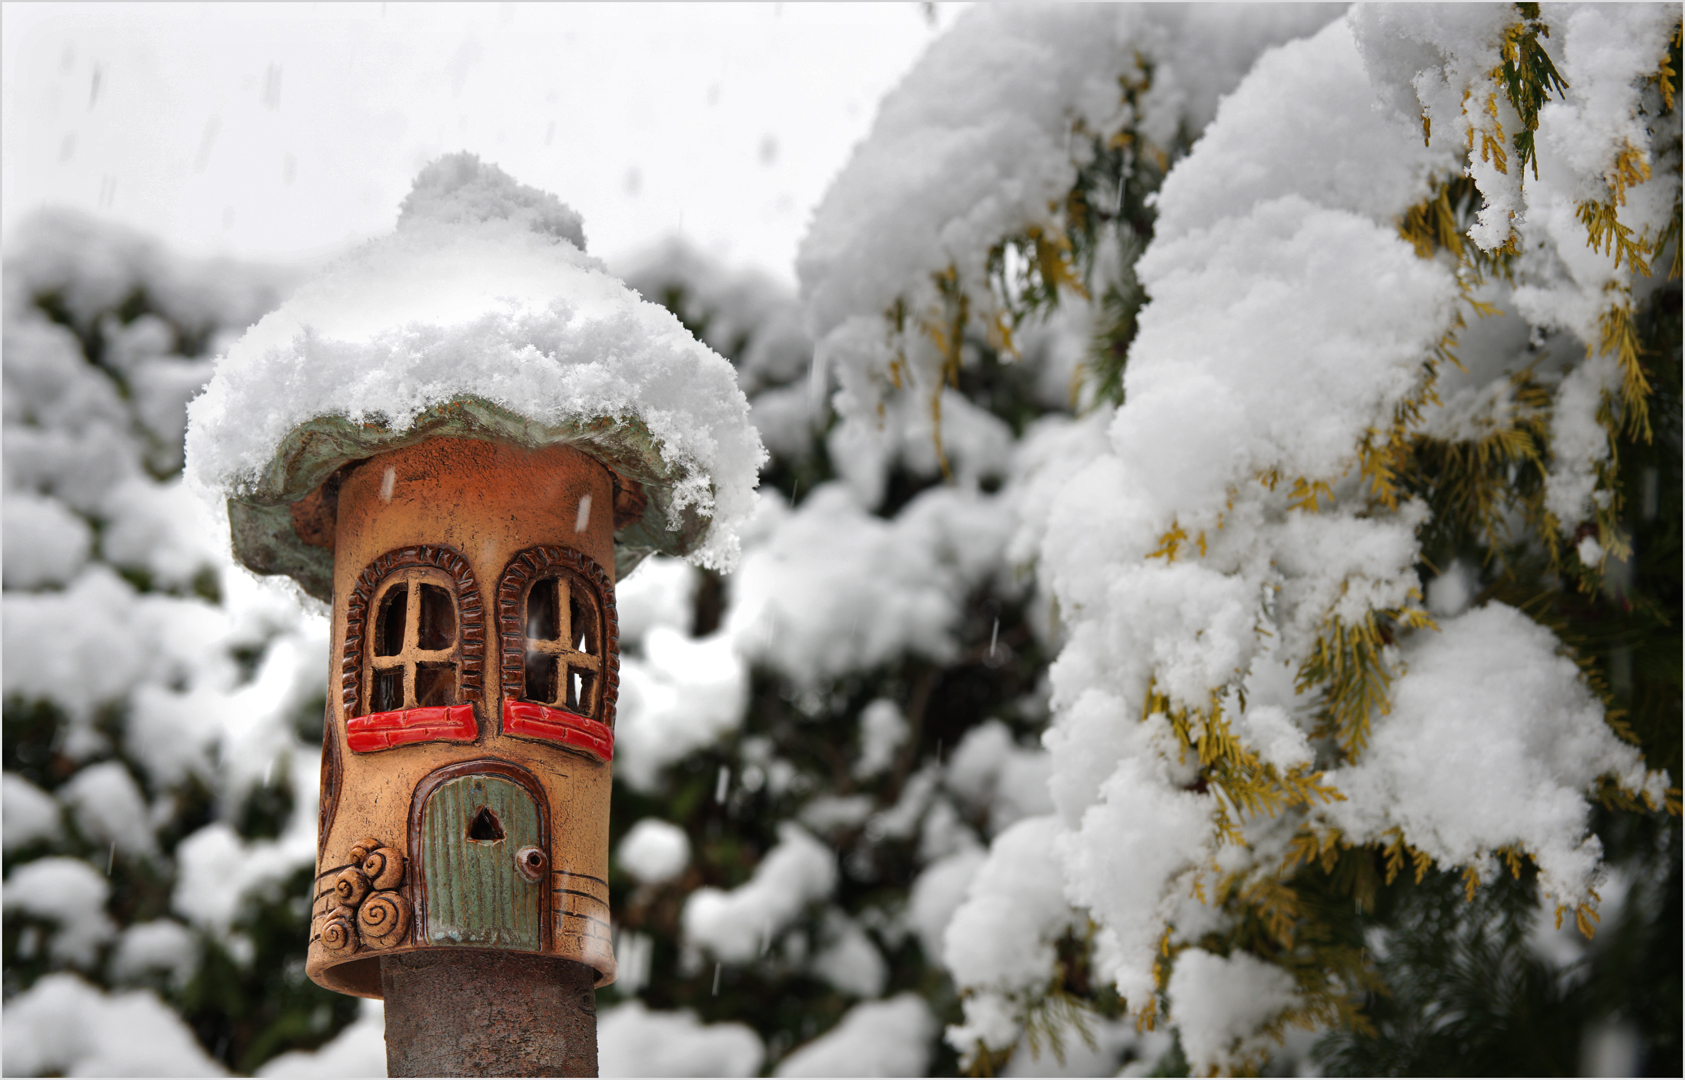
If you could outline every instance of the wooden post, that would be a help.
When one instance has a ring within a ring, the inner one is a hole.
[[[381,979],[384,992],[388,1075],[397,1076],[594,1077],[598,1073],[593,969],[573,961],[527,953],[473,949],[453,949],[387,955],[381,959]]]

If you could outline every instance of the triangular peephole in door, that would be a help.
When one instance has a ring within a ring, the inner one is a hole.
[[[472,820],[467,835],[469,840],[481,842],[493,842],[505,839],[505,833],[496,815],[486,807],[481,807]]]

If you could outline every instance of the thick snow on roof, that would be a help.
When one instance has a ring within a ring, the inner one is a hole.
[[[419,175],[393,234],[360,247],[304,286],[226,351],[204,393],[191,404],[187,448],[189,481],[214,500],[280,508],[308,494],[340,464],[432,431],[537,444],[573,443],[646,486],[652,509],[635,529],[648,549],[687,555],[708,566],[729,568],[737,554],[736,526],[751,513],[760,464],[765,456],[731,364],[700,343],[666,310],[643,299],[583,252],[579,216],[558,201],[463,153],[434,162]],[[448,420],[451,403],[470,403],[476,430],[454,430]],[[304,425],[328,421],[334,438],[311,444]],[[351,438],[356,453],[329,454],[320,446]]]
[[[471,224],[500,220],[520,221],[533,231],[569,241],[582,252],[587,248],[581,215],[552,194],[519,183],[495,166],[483,165],[475,154],[461,153],[442,156],[429,164],[418,174],[400,208],[399,228],[423,222]]]

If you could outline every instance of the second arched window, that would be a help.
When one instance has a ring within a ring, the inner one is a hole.
[[[603,669],[602,618],[593,587],[572,572],[552,568],[552,572],[533,581],[526,591],[524,627],[523,699],[599,720]]]
[[[507,736],[554,743],[599,761],[607,761],[613,753],[614,700],[618,684],[617,626],[612,583],[594,560],[570,548],[546,545],[522,552],[509,563],[497,591],[502,642],[502,730]]]

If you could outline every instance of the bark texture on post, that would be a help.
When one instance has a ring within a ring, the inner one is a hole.
[[[389,1076],[596,1077],[598,1069],[593,969],[574,961],[528,953],[460,948],[388,955],[380,959]]]

